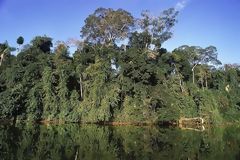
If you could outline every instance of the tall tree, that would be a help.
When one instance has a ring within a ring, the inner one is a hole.
[[[21,36],[20,35],[17,39],[17,43],[18,45],[22,45],[24,42],[24,38]]]
[[[195,69],[197,65],[202,64],[206,64],[219,65],[222,63],[217,59],[218,53],[216,47],[212,46],[206,47],[207,48],[202,48],[198,46],[189,46],[185,45],[180,47],[176,50],[178,50],[184,54],[186,54],[190,63],[192,66],[191,71],[192,69],[192,80],[194,84],[195,82]]]
[[[56,58],[59,59],[64,59],[69,58],[69,51],[68,50],[69,48],[65,42],[58,41],[57,44],[56,48],[55,46],[55,52],[54,50]]]
[[[7,41],[4,43],[0,43],[0,66],[2,65],[4,61],[10,60],[12,56],[11,57],[11,52],[16,50],[16,48],[12,47],[9,46],[7,42]],[[8,65],[10,65],[9,63]]]
[[[134,19],[130,13],[122,9],[115,10],[108,8],[110,9],[102,8],[98,8],[95,12],[87,17],[85,21],[85,25],[83,26],[81,31],[82,37],[86,39],[86,41],[94,43],[107,44],[111,44],[115,42],[117,41],[115,40],[122,40],[126,38],[128,34],[131,27],[134,23]]]
[[[9,48],[7,44],[5,43],[1,44],[0,45],[0,67],[2,64],[6,54],[9,53]]]
[[[52,38],[45,36],[36,36],[31,42],[33,46],[34,47],[38,48],[44,52],[45,53],[50,53],[51,49],[52,45],[53,46],[52,42]]]
[[[20,47],[24,42],[24,38],[21,36],[20,35],[17,39],[17,43],[19,46],[18,51]]]
[[[138,20],[138,28],[144,32],[148,33],[151,37],[151,42],[146,44],[146,47],[149,47],[151,44],[154,45],[155,49],[160,49],[162,44],[167,40],[171,38],[172,36],[171,28],[174,26],[177,21],[176,16],[177,18],[178,12],[173,8],[169,8],[171,9],[164,10],[159,16],[155,17],[151,15],[149,11],[143,11],[141,15],[143,17]]]

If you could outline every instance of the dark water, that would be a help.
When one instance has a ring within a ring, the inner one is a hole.
[[[67,125],[29,125],[16,125],[15,127],[10,125],[0,125],[0,160],[77,160],[107,160],[122,159],[131,160],[135,159],[140,160],[157,160],[168,159],[172,160],[176,159],[191,160],[199,159],[222,160],[240,159],[240,128],[236,127],[219,128],[211,129],[201,132],[186,130],[149,127],[125,126],[112,127],[108,126],[84,125],[65,124]]]

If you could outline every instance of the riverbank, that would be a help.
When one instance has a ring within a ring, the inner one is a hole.
[[[126,126],[130,125],[135,126],[177,126],[178,124],[178,122],[176,121],[170,121],[154,122],[156,123],[150,122],[130,122],[112,121],[102,122],[104,121],[98,122],[72,122],[60,120],[46,120],[32,121],[22,120],[18,120],[15,122],[12,120],[6,120],[0,119],[0,123],[2,124],[17,123],[34,123],[46,125],[53,124],[90,124],[114,126]]]
[[[45,125],[49,125],[54,124],[52,125],[71,124],[82,124],[80,125],[91,124],[107,126],[164,126],[170,126],[175,127],[177,126],[181,128],[197,128],[198,126],[210,124],[204,120],[204,119],[200,117],[190,118],[183,118],[183,117],[178,120],[167,121],[151,122],[145,122],[147,121],[141,122],[135,121],[129,122],[131,121],[109,121],[103,122],[105,121],[97,122],[72,122],[60,120],[44,120],[34,121],[20,120],[14,121],[14,120],[0,119],[0,123],[3,124],[9,124],[28,123],[33,123]]]

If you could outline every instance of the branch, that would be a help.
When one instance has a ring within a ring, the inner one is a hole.
[[[198,64],[197,62],[192,68],[192,72],[194,69]]]

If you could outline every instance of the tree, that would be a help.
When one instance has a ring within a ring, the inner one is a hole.
[[[129,46],[135,48],[141,49],[145,49],[147,45],[148,46],[151,42],[151,36],[146,32],[139,33],[136,31],[130,34],[132,35],[129,38]]]
[[[0,65],[1,67],[4,61],[8,61],[9,63],[7,64],[10,65],[10,62],[9,62],[12,56],[11,53],[11,52],[17,50],[14,48],[9,46],[7,42],[7,41],[4,43],[0,43]]]
[[[0,45],[0,66],[1,66],[5,57],[5,56],[9,51],[8,45],[5,43],[1,44]]]
[[[208,89],[208,79],[212,78],[211,77],[211,68],[212,70],[213,66],[211,66],[205,64],[201,64],[203,65],[198,65],[196,68],[196,73],[197,71],[196,76],[200,77],[199,78],[198,77],[199,81],[201,84],[202,89],[204,90],[204,88]]]
[[[171,28],[174,26],[177,21],[176,16],[177,18],[178,12],[173,8],[169,8],[171,9],[165,10],[163,11],[160,16],[157,17],[151,16],[149,11],[143,11],[141,15],[142,17],[142,18],[138,20],[138,28],[144,32],[145,32],[150,35],[151,39],[151,42],[146,44],[146,48],[148,48],[151,44],[154,45],[155,49],[160,49],[162,44],[167,40],[171,38],[172,36]]]
[[[129,32],[131,27],[134,23],[134,19],[130,13],[122,9],[115,10],[108,8],[110,9],[102,8],[97,8],[94,13],[88,16],[85,21],[85,25],[82,27],[81,31],[82,37],[86,39],[86,41],[94,43],[106,44],[110,44],[114,43],[118,40],[122,40],[126,38]]]
[[[12,49],[7,43],[0,43],[0,119],[31,120],[35,121],[46,120],[73,122],[91,122],[95,123],[108,121],[129,122],[158,123],[164,121],[171,123],[177,121],[181,117],[206,116],[210,120],[219,120],[221,115],[226,116],[236,114],[239,121],[240,109],[240,66],[236,64],[230,64],[220,68],[216,66],[221,63],[217,58],[217,49],[213,45],[206,48],[195,46],[182,46],[170,52],[161,47],[162,43],[172,36],[171,30],[176,22],[177,12],[173,9],[166,10],[159,17],[153,17],[147,12],[142,12],[142,18],[138,20],[139,23],[132,28],[135,19],[127,11],[100,8],[86,19],[82,32],[83,40],[70,39],[66,42],[59,41],[52,50],[52,38],[45,36],[37,36],[30,43],[23,46],[21,52],[15,56],[10,54]],[[128,46],[119,47],[117,41],[128,40]],[[74,54],[69,50],[69,46],[77,48]],[[20,46],[25,39],[18,38],[17,42]],[[210,89],[203,92],[206,87]]]
[[[69,58],[69,50],[68,52],[69,47],[63,42],[57,42],[57,46],[55,48],[55,52],[54,50],[56,58],[59,59],[65,59]]]
[[[197,65],[202,64],[206,64],[219,65],[222,63],[217,59],[218,53],[216,47],[212,46],[206,47],[207,48],[202,48],[198,46],[189,46],[186,45],[179,47],[177,50],[187,55],[189,61],[192,66],[191,71],[192,69],[192,80],[194,84],[195,82],[195,69]]]
[[[21,36],[17,38],[17,43],[18,45],[22,45],[24,42],[24,38]]]
[[[18,51],[20,47],[24,42],[24,38],[21,36],[20,35],[17,39],[17,43],[19,46]]]
[[[34,47],[38,48],[44,52],[45,53],[50,53],[51,49],[52,45],[53,46],[52,42],[52,38],[45,36],[36,36],[31,42],[33,46]]]

